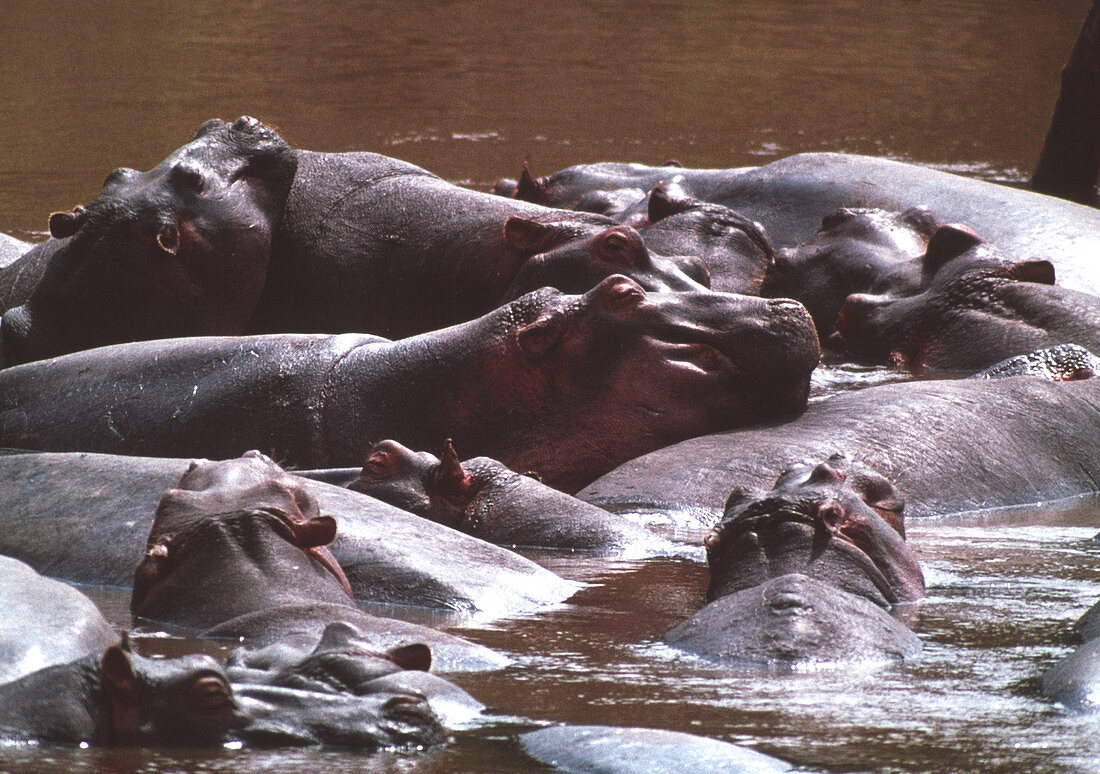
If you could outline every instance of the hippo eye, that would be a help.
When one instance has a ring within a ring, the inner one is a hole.
[[[821,230],[829,230],[849,220],[854,217],[856,213],[849,209],[843,208],[835,211],[827,215],[822,219]]]
[[[181,188],[187,189],[197,193],[202,193],[205,187],[205,179],[202,173],[193,167],[182,164],[175,164],[169,172],[169,180]]]
[[[228,687],[222,679],[214,675],[204,675],[196,678],[190,685],[188,698],[190,706],[195,712],[204,713],[214,713],[220,711],[233,704]]]
[[[137,174],[136,170],[129,168],[117,168],[107,175],[103,183],[104,188],[121,183],[133,175]]]
[[[596,247],[597,254],[602,259],[609,262],[625,266],[633,266],[639,263],[640,254],[639,245],[626,234],[619,231],[608,231],[600,237]]]

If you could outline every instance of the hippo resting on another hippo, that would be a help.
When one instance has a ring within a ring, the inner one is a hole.
[[[451,442],[446,442],[442,459],[425,452],[417,453],[389,439],[375,445],[357,478],[348,487],[414,513],[491,542],[504,545],[591,550],[667,550],[672,547],[645,528],[538,482],[534,478],[514,472],[496,460],[482,457],[460,461]]]
[[[305,467],[362,464],[373,442],[390,437],[411,447],[436,447],[446,436],[474,454],[494,457],[515,470],[534,470],[550,485],[573,492],[619,462],[687,437],[739,425],[790,418],[804,409],[810,373],[820,357],[816,334],[805,310],[795,302],[716,293],[649,294],[626,277],[610,277],[582,297],[566,296],[547,288],[527,295],[475,321],[396,342],[358,335],[209,338],[119,345],[0,370],[0,443],[8,447],[160,455],[230,457],[257,447],[290,464]]]
[[[243,117],[232,124],[213,119],[149,173],[120,168],[109,175],[98,197],[85,207],[50,216],[52,238],[0,273],[3,361],[9,365],[114,343],[172,337],[277,332],[357,332],[404,337],[472,319],[521,294],[549,284],[568,292],[584,292],[612,273],[628,274],[649,290],[700,290],[707,281],[705,267],[691,255],[671,261],[648,251],[636,230],[599,215],[566,212],[459,188],[411,164],[373,153],[326,154],[291,150],[280,136],[254,119]]]
[[[646,190],[673,177],[682,178],[682,186],[700,200],[722,204],[763,225],[777,247],[789,247],[809,238],[825,215],[845,207],[874,207],[899,212],[926,206],[940,222],[965,223],[1016,260],[1043,259],[1052,261],[1065,288],[1100,294],[1100,272],[1095,272],[1094,257],[1100,253],[1100,211],[1051,197],[887,159],[835,153],[806,153],[785,158],[757,168],[705,169],[654,167],[637,164],[607,163],[574,166],[539,180],[534,200],[549,206],[570,207],[593,191],[633,188]]]
[[[862,466],[837,457],[816,466],[798,466],[784,473],[770,492],[733,490],[722,521],[705,539],[711,576],[705,607],[664,636],[665,643],[714,660],[774,666],[808,662],[875,661],[912,657],[922,649],[918,638],[886,612],[895,604],[924,598],[924,583],[920,565],[905,543],[902,517],[903,499],[885,478]]]
[[[288,145],[274,132],[253,119],[242,118],[231,125],[215,121],[205,123],[192,140],[147,173],[121,168],[108,175],[100,195],[86,207],[50,216],[51,240],[34,246],[22,258],[0,272],[0,310],[7,309],[0,324],[0,365],[25,362],[123,341],[245,332],[265,283],[274,233],[280,221],[297,163]]]
[[[837,313],[835,338],[851,355],[863,360],[890,364],[917,373],[927,370],[975,372],[1008,358],[1053,345],[1070,343],[1100,351],[1100,296],[1055,286],[1055,270],[1047,260],[1011,261],[990,250],[977,235],[960,230],[954,234],[954,249],[934,256],[931,244],[925,259],[925,270],[932,278],[922,293],[903,298],[862,294],[849,295]]]
[[[303,488],[291,490],[272,481],[264,469],[272,463],[261,456],[248,456],[233,460],[193,463],[175,488],[167,490],[158,507],[144,559],[135,572],[131,603],[132,615],[201,631],[201,636],[227,638],[260,646],[291,637],[316,639],[330,622],[340,621],[354,626],[379,651],[400,644],[427,643],[444,671],[498,668],[508,660],[478,645],[426,627],[367,614],[356,607],[342,569],[325,547],[336,537],[336,519],[320,513],[315,499]]]
[[[497,616],[527,612],[563,601],[578,587],[514,553],[435,524],[359,493],[290,475],[258,453],[250,453],[236,470],[251,477],[258,495],[294,500],[316,498],[323,512],[338,519],[338,535],[331,547],[359,601],[428,608],[449,613]],[[0,553],[17,557],[43,573],[82,583],[130,587],[137,564],[142,560],[158,504],[167,488],[174,488],[192,461],[90,454],[23,453],[0,456]],[[70,550],[79,543],[81,551]]]
[[[908,502],[910,518],[1046,501],[1096,491],[1100,473],[1100,379],[1054,382],[1029,375],[989,380],[964,380],[887,384],[835,395],[813,403],[801,417],[781,426],[728,432],[691,439],[631,460],[579,492],[581,498],[615,512],[661,513],[712,526],[720,515],[726,495],[735,487],[764,487],[790,465],[839,453],[877,470],[892,481]]]

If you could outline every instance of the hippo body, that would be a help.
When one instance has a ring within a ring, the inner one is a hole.
[[[34,247],[34,243],[26,242],[8,234],[0,232],[0,277],[3,277],[2,270],[20,258],[28,252]],[[6,288],[6,283],[0,280],[0,284]],[[0,306],[4,306],[1,301]]]
[[[190,460],[82,454],[27,453],[0,456],[0,553],[18,557],[43,573],[81,583],[130,587],[134,570],[143,557],[158,501],[187,470]],[[341,488],[294,477],[319,501],[323,511],[337,518],[339,532],[330,548],[344,571],[356,598],[362,601],[431,608],[463,614],[510,615],[557,603],[574,593],[577,587],[520,556],[412,515],[367,496]],[[78,543],[89,548],[78,553],[65,548]]]
[[[283,213],[296,162],[288,145],[275,133],[254,119],[243,117],[232,124],[213,120],[201,126],[194,138],[148,172],[122,168],[109,174],[98,197],[86,206],[50,216],[52,239],[36,246],[3,272],[0,286],[6,286],[0,336],[3,362],[10,365],[120,342],[182,336],[244,333],[265,282],[275,230]]]
[[[91,600],[67,584],[41,576],[25,563],[0,555],[0,684],[12,681],[43,668],[68,663],[92,654],[99,654],[108,646],[118,641],[118,637]]]
[[[319,504],[302,483],[256,451],[233,460],[193,462],[175,486],[165,491],[158,506],[145,553],[135,572],[130,608],[133,615],[190,629],[205,637],[226,638],[261,647],[291,636],[320,636],[335,621],[352,627],[380,652],[405,642],[430,646],[435,662],[445,671],[500,668],[508,659],[463,639],[419,625],[368,614],[355,606],[346,575],[325,547],[336,537],[336,519],[320,512]]]
[[[1096,603],[1074,624],[1074,632],[1082,642],[1074,651],[1047,670],[1041,677],[1041,690],[1044,697],[1077,711],[1086,712],[1095,712],[1100,709],[1100,603]]]
[[[820,347],[805,309],[791,301],[708,293],[648,294],[626,277],[611,277],[581,298],[543,289],[469,323],[395,342],[354,334],[185,339],[120,345],[0,370],[0,443],[9,447],[150,455],[232,457],[255,447],[297,467],[319,467],[362,464],[373,441],[391,437],[411,447],[434,448],[447,436],[472,453],[497,458],[514,469],[537,471],[548,484],[573,492],[618,462],[683,438],[716,429],[794,415],[803,408]]]
[[[349,484],[349,488],[488,541],[503,545],[602,551],[656,551],[673,547],[643,527],[547,486],[529,476],[514,472],[498,461],[483,456],[460,462],[452,444],[446,444],[442,459],[425,452],[417,453],[393,441],[384,441],[374,446],[358,478]]]
[[[1100,382],[1094,379],[1056,383],[1027,375],[993,380],[964,380],[887,384],[835,395],[813,403],[801,417],[787,424],[697,437],[631,460],[579,492],[580,497],[612,511],[673,514],[690,522],[712,525],[721,513],[726,496],[735,487],[768,487],[785,468],[800,461],[840,453],[870,466],[890,479],[907,500],[910,518],[1039,502],[1097,491],[1100,453]]]
[[[923,575],[917,560],[904,542],[903,500],[888,480],[862,465],[837,456],[815,466],[799,465],[785,472],[769,492],[735,489],[728,499],[723,520],[705,538],[711,577],[707,593],[708,605],[664,636],[665,643],[712,660],[743,665],[788,666],[799,663],[874,662],[910,658],[921,651],[919,639],[888,613],[893,604],[920,600],[925,594]]]
[[[590,191],[636,188],[646,190],[675,176],[697,199],[722,204],[764,225],[777,247],[792,246],[811,236],[825,215],[843,207],[872,207],[901,212],[923,205],[941,222],[964,223],[1016,259],[1048,259],[1055,265],[1061,283],[1067,288],[1100,294],[1100,274],[1094,270],[1093,257],[1100,253],[1100,211],[1060,199],[901,162],[865,156],[835,153],[807,153],[791,156],[757,168],[709,169],[654,167],[637,164],[608,163],[574,166],[539,180],[539,201],[550,206],[568,207]]]
[[[210,656],[200,655],[169,659],[146,659],[114,644],[102,652],[34,672],[14,682],[0,685],[0,739],[7,741],[31,741],[63,744],[112,745],[220,745],[247,723],[247,717],[236,702],[224,671]]]
[[[611,273],[627,274],[648,290],[685,290],[702,288],[675,265],[648,252],[637,232],[599,214],[571,213],[461,188],[409,163],[370,152],[332,154],[296,150],[297,172],[274,248],[264,296],[249,329],[253,332],[362,332],[398,338],[445,327],[481,316],[505,301],[546,285],[568,292],[585,292]]]
[[[582,726],[560,725],[520,734],[519,740],[524,751],[533,758],[559,771],[570,772],[600,772],[604,774],[674,774],[678,772],[743,772],[747,774],[778,774],[791,771],[793,767],[785,762],[748,748],[718,740],[685,733],[658,729],[603,726]]]

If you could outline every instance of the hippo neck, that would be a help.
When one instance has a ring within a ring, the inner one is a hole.
[[[812,530],[801,525],[785,524],[766,534],[749,533],[739,538],[717,559],[711,563],[711,581],[707,594],[708,601],[758,585],[769,579],[788,574],[802,574],[867,599],[882,607],[888,607],[898,600],[884,575],[867,559],[860,559],[837,539],[828,538],[828,532]]]

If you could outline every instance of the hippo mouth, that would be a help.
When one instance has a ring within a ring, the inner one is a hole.
[[[785,532],[811,536],[816,546],[832,548],[851,559],[874,585],[889,604],[900,602],[897,592],[878,562],[866,549],[874,549],[870,546],[861,546],[859,541],[841,530],[830,528],[822,514],[822,501],[818,499],[792,501],[788,499],[765,498],[747,506],[746,510],[731,519],[716,526],[704,541],[708,562],[712,567],[738,540],[749,535],[759,536],[778,536]],[[820,552],[815,546],[815,554]]]

